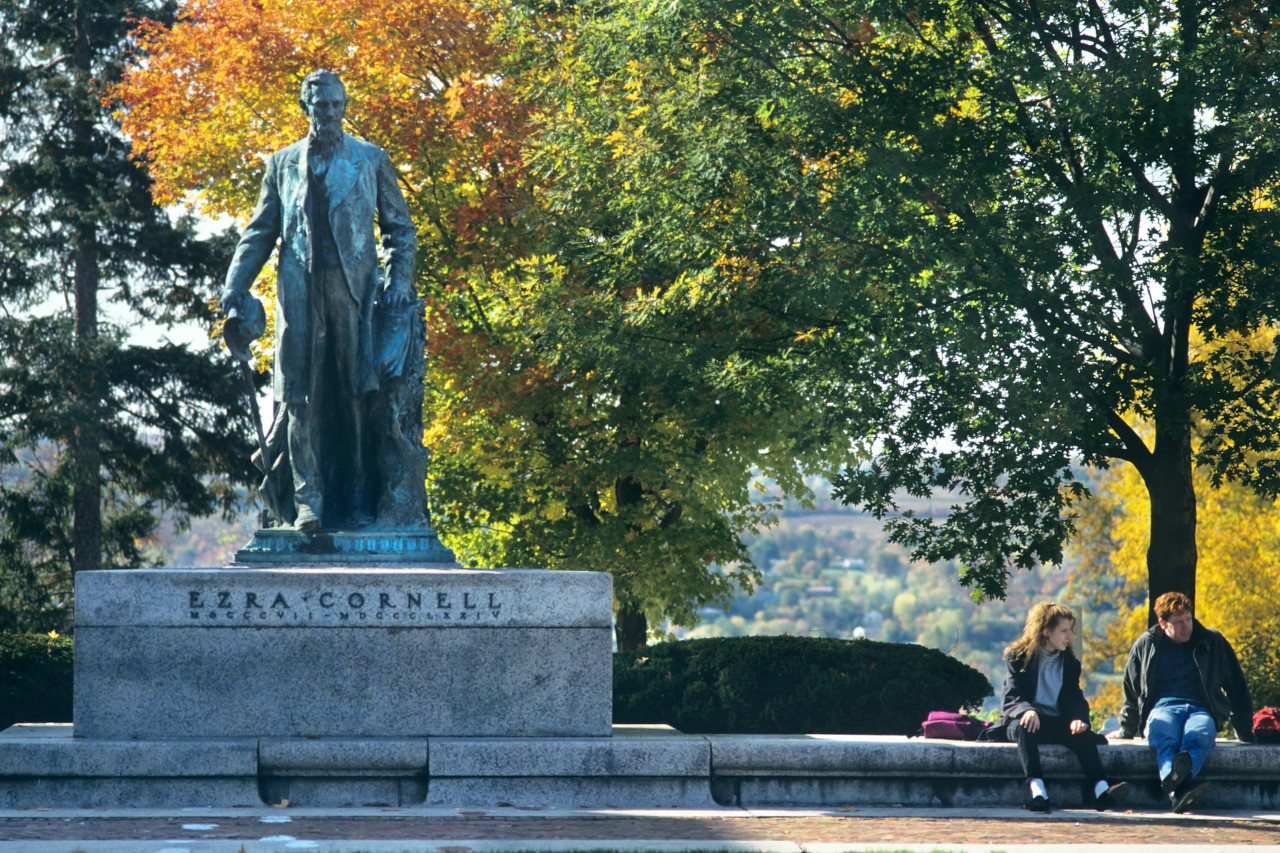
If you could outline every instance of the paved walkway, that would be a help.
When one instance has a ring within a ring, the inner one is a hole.
[[[581,853],[585,851],[639,851],[645,853],[692,851],[783,853],[891,850],[1028,853],[1119,849],[1133,853],[1177,846],[1179,853],[1240,850],[1280,852],[1280,813],[1226,812],[1179,816],[1161,812],[1102,813],[1065,809],[1044,817],[1013,809],[980,810],[855,808],[832,810],[657,810],[653,811],[478,809],[245,809],[117,810],[38,810],[0,811],[0,853],[107,853],[271,853],[306,850],[321,853],[517,853]]]

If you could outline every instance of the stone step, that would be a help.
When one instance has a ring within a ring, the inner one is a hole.
[[[612,737],[528,738],[450,737],[400,738],[289,738],[111,739],[73,737],[71,724],[21,724],[0,732],[0,808],[215,807],[278,805],[314,806],[583,807],[643,808],[892,806],[1017,806],[1026,798],[1015,746],[1008,744],[982,744],[882,736],[814,735],[685,735],[665,726],[613,726]],[[1199,803],[1208,809],[1280,809],[1280,747],[1221,742],[1201,775],[1214,785]],[[1133,788],[1128,804],[1135,808],[1168,808],[1155,777],[1154,757],[1143,740],[1099,747],[1111,781],[1127,780]],[[1061,808],[1083,804],[1082,779],[1074,758],[1063,747],[1047,746],[1041,749],[1052,801]]]

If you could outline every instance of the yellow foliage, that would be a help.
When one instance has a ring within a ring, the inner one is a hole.
[[[980,119],[983,114],[980,101],[981,94],[975,87],[970,87],[957,102],[950,109],[951,116],[968,119]]]
[[[1246,487],[1230,484],[1214,490],[1204,472],[1196,472],[1195,483],[1198,498],[1196,618],[1232,640],[1249,631],[1269,630],[1276,612],[1280,612],[1280,502],[1262,499]],[[1095,496],[1084,508],[1083,536],[1074,546],[1083,566],[1070,583],[1074,596],[1121,605],[1119,615],[1100,636],[1090,636],[1090,648],[1102,657],[1113,659],[1116,672],[1122,672],[1130,645],[1147,627],[1147,582],[1146,549],[1149,532],[1149,499],[1145,485],[1133,467],[1127,465],[1101,473]],[[1094,697],[1095,710],[1104,715],[1117,712],[1121,701],[1119,684],[1106,684]],[[1242,664],[1248,674],[1251,663],[1242,651]]]

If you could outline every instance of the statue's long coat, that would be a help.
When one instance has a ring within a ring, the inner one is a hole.
[[[372,309],[381,289],[374,225],[376,219],[386,257],[386,287],[415,298],[412,275],[416,244],[415,231],[388,156],[380,148],[344,134],[341,145],[324,173],[329,202],[329,219],[346,281],[360,313],[360,363],[355,366],[357,392],[372,391],[378,383],[373,358]],[[273,394],[277,402],[307,403],[311,371],[308,320],[308,275],[312,233],[306,138],[269,157],[256,209],[239,242],[227,278],[226,289],[238,294],[246,293],[279,241],[275,319],[277,347],[274,361]]]

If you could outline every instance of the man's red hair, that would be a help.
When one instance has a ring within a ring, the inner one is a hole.
[[[1180,592],[1167,592],[1157,598],[1153,608],[1157,617],[1161,620],[1167,621],[1173,616],[1185,612],[1192,612],[1192,602],[1186,595]]]

